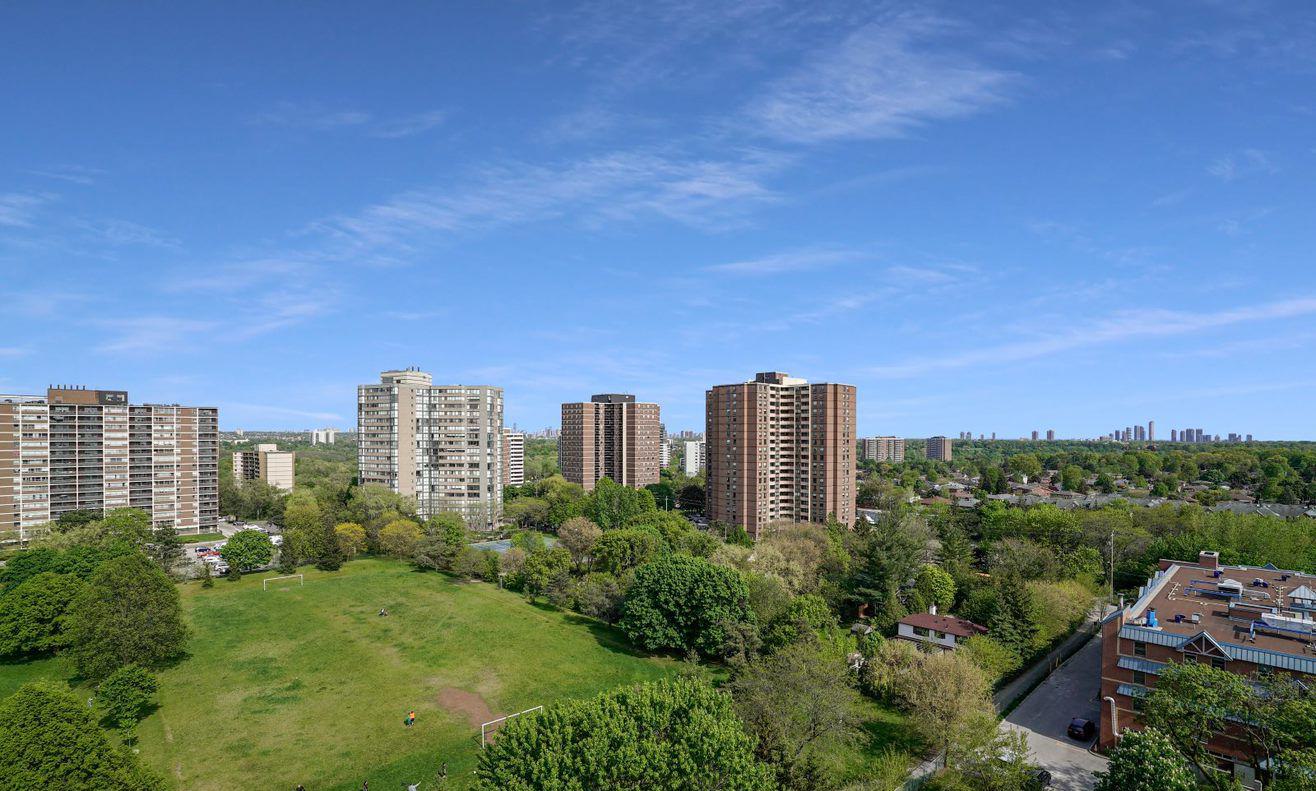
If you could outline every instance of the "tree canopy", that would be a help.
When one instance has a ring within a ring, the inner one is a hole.
[[[89,679],[102,679],[123,665],[136,664],[151,667],[177,656],[183,651],[187,635],[178,590],[162,571],[140,553],[109,559],[98,568],[71,607],[68,621],[72,655],[80,673]]]
[[[512,720],[480,755],[477,787],[489,791],[577,791],[581,789],[651,789],[655,791],[767,791],[774,788],[771,769],[754,757],[755,744],[736,715],[730,698],[699,680],[680,678],[615,689],[591,700],[567,702]]]

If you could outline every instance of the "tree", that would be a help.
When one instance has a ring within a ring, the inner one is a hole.
[[[476,772],[478,790],[489,791],[571,791],[579,789],[627,788],[657,791],[767,791],[773,787],[771,769],[754,757],[754,741],[737,717],[730,698],[699,679],[676,678],[612,690],[590,700],[557,703],[536,714],[516,718],[498,732],[498,738],[481,752]]]
[[[973,635],[966,640],[960,650],[974,662],[993,682],[1012,673],[1021,666],[1021,658],[1012,648],[984,635]]]
[[[948,610],[954,604],[956,593],[956,586],[954,580],[949,573],[938,567],[930,564],[924,564],[919,570],[915,578],[915,587],[921,594],[925,602],[936,605],[943,610]]]
[[[297,552],[299,557],[318,559],[325,551],[324,519],[318,501],[311,492],[299,491],[290,496],[286,503],[284,513],[284,540],[298,542],[304,549]]]
[[[167,574],[172,571],[184,554],[184,547],[175,529],[169,526],[155,528],[152,532],[152,537],[147,549],[150,556]]]
[[[909,721],[925,740],[944,754],[948,765],[958,760],[957,750],[971,746],[981,739],[983,730],[995,731],[996,723],[989,694],[990,686],[984,673],[967,657],[955,650],[919,655],[914,665],[895,679],[894,693],[904,709],[915,714]]]
[[[399,557],[408,557],[415,553],[417,544],[421,537],[421,529],[418,524],[410,520],[401,519],[390,522],[379,530],[379,546],[385,553]]]
[[[599,527],[584,517],[575,517],[564,522],[558,531],[559,544],[568,550],[577,569],[581,568],[589,558],[590,553],[602,533]]]
[[[1098,780],[1094,791],[1194,791],[1197,785],[1192,771],[1169,738],[1155,728],[1140,730],[1126,730],[1111,755],[1107,772],[1097,772]]]
[[[228,539],[220,553],[228,565],[241,571],[247,571],[267,565],[273,559],[274,548],[269,536],[258,530],[241,530]],[[284,540],[288,541],[286,534]]]
[[[855,688],[855,678],[846,665],[844,656],[816,645],[794,644],[772,655],[751,662],[729,687],[737,709],[749,732],[758,739],[758,756],[776,768],[779,787],[785,789],[830,789],[836,787],[838,778],[827,760],[831,750],[855,740],[859,719],[856,712],[862,700]]]
[[[317,562],[317,568],[323,571],[336,571],[341,569],[344,559],[344,553],[338,539],[338,535],[334,527],[326,522],[319,530],[324,534],[320,542],[322,550]]]
[[[84,587],[84,582],[74,575],[43,572],[27,579],[0,597],[0,655],[39,654],[61,650],[69,645],[68,622],[68,611]]]
[[[67,691],[49,681],[26,684],[0,703],[0,791],[26,791],[30,789],[60,789],[64,791],[163,791],[166,787],[164,781],[144,767],[127,750],[116,750],[96,723],[91,711]]]
[[[115,727],[125,731],[131,731],[140,719],[147,714],[158,688],[157,681],[151,673],[137,665],[125,665],[112,673],[97,686],[96,703],[108,721]]]
[[[657,510],[652,492],[644,489],[636,489],[616,483],[605,476],[597,482],[593,491],[588,495],[585,507],[585,514],[596,524],[605,530],[620,528],[634,517],[642,513]]]
[[[1018,575],[1010,574],[1000,578],[997,587],[996,607],[988,626],[993,639],[1009,648],[1022,657],[1029,657],[1036,648],[1035,640],[1039,632],[1037,608],[1031,591]]]
[[[1230,779],[1212,771],[1214,764],[1203,735],[1227,731],[1243,744],[1248,762],[1259,775],[1274,765],[1283,766],[1292,754],[1294,765],[1301,765],[1304,752],[1312,749],[1316,727],[1316,700],[1295,680],[1286,675],[1248,677],[1196,663],[1171,663],[1161,670],[1157,683],[1144,707],[1143,718],[1146,725],[1161,732],[1187,761],[1219,791],[1229,788]]]
[[[819,633],[836,626],[836,619],[824,599],[816,594],[806,594],[791,599],[779,616],[773,620],[764,635],[764,642],[769,650],[777,650],[796,642],[810,638],[815,638]]]
[[[705,656],[715,656],[726,643],[726,623],[753,622],[754,617],[748,602],[748,590],[742,576],[735,570],[717,566],[703,559],[671,554],[642,566],[635,571],[635,578],[626,595],[621,626],[632,641],[650,651],[666,650],[695,651]]]
[[[154,667],[182,653],[187,637],[178,590],[160,569],[139,553],[108,560],[96,571],[70,608],[68,623],[72,647],[70,652],[80,673],[87,678],[95,680],[104,678],[120,667],[130,664]]]
[[[1007,465],[1011,473],[1022,480],[1035,481],[1039,479],[1043,472],[1043,467],[1037,456],[1028,453],[1011,456],[1007,461]]]
[[[1086,491],[1086,473],[1082,468],[1075,465],[1067,465],[1061,471],[1060,477],[1062,488],[1068,491],[1077,492],[1081,492]]]
[[[582,579],[576,589],[576,609],[583,614],[614,624],[620,618],[624,594],[616,577],[610,574],[596,572],[588,574]]]
[[[571,561],[570,553],[562,547],[554,547],[534,551],[527,554],[521,570],[521,585],[526,594],[532,598],[546,592],[553,583],[569,576]]]
[[[350,560],[366,549],[366,532],[363,526],[355,523],[347,522],[335,526],[334,531],[339,545],[345,557]]]
[[[666,547],[661,535],[652,529],[627,528],[625,529],[604,531],[593,546],[591,558],[591,567],[609,573],[618,574],[641,565],[658,556]]]

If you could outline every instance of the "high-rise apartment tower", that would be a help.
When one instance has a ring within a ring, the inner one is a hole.
[[[606,477],[617,483],[637,488],[658,482],[661,459],[660,409],[656,403],[637,402],[633,394],[598,394],[588,402],[562,403],[561,408],[561,433],[559,439],[559,465],[565,480],[581,484],[589,492],[600,478]]]
[[[764,372],[749,382],[716,386],[706,392],[706,416],[707,516],[713,520],[741,526],[755,539],[763,527],[773,522],[825,522],[830,515],[848,526],[855,521],[855,455],[856,387],[842,384],[815,384],[777,372]]]
[[[45,396],[0,396],[0,541],[25,539],[29,529],[75,510],[105,511],[128,507],[146,510],[156,527],[169,526],[184,534],[214,530],[218,520],[218,409],[172,405],[129,405],[127,392],[51,386]]]
[[[504,429],[503,434],[504,447],[503,462],[503,486],[511,485],[516,486],[524,484],[525,436],[522,432]]]
[[[430,374],[414,368],[382,372],[380,383],[358,386],[358,465],[361,484],[379,484],[416,500],[420,515],[427,518],[442,512],[459,513],[474,530],[495,528],[501,517],[503,494],[503,393],[500,387],[480,385],[434,385]]]

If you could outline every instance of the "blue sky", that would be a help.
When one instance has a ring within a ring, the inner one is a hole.
[[[129,390],[133,399],[219,405],[224,427],[353,426],[354,387],[388,368],[418,364],[443,381],[504,386],[508,421],[531,429],[557,424],[559,402],[617,390],[661,403],[669,429],[702,428],[703,389],[768,369],[859,386],[859,431],[912,436],[1055,428],[1061,436],[1096,435],[1137,421],[1275,438],[1316,438],[1316,8],[1297,2],[899,4],[663,1],[644,3],[5,3],[0,20],[0,392],[37,392],[53,381]]]

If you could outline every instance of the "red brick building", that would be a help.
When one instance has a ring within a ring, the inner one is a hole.
[[[1316,576],[1265,567],[1221,566],[1216,552],[1202,552],[1196,562],[1161,560],[1159,570],[1140,591],[1139,599],[1109,616],[1102,624],[1101,724],[1098,749],[1113,749],[1121,732],[1142,727],[1139,715],[1143,700],[1166,665],[1172,662],[1206,662],[1217,668],[1248,676],[1260,671],[1316,676]],[[1257,778],[1247,760],[1246,744],[1225,732],[1211,737],[1207,748],[1218,758],[1218,768],[1231,773],[1246,787],[1255,787]]]

